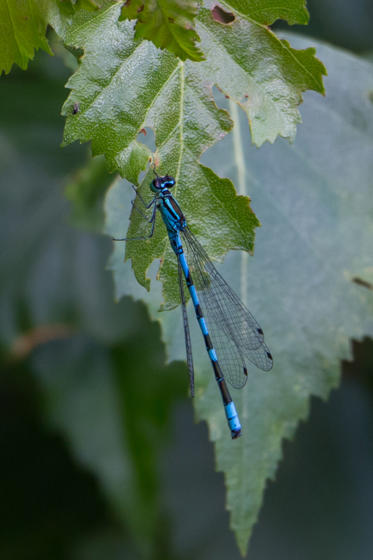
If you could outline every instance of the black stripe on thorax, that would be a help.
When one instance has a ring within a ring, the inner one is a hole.
[[[175,219],[184,220],[185,218],[180,208],[175,200],[171,194],[168,190],[164,190],[162,194],[162,203],[165,208],[169,211],[174,218]]]

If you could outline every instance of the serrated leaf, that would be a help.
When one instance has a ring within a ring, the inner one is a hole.
[[[47,26],[46,9],[48,0],[32,0],[17,2],[10,0],[1,0],[0,5],[0,76],[3,72],[9,73],[14,63],[26,70],[29,60],[33,58],[36,50],[40,48],[52,55],[45,35]]]
[[[9,73],[14,63],[25,71],[29,62],[34,56],[35,51],[41,48],[49,54],[53,54],[46,37],[47,25],[52,25],[61,35],[65,32],[75,11],[84,12],[97,10],[110,0],[69,0],[65,1],[57,0],[23,0],[15,2],[11,0],[0,0],[0,76],[4,72]]]
[[[257,146],[261,146],[265,141],[274,142],[278,135],[294,140],[297,125],[302,120],[297,106],[302,102],[302,92],[310,89],[324,94],[322,78],[326,73],[325,67],[315,56],[315,49],[309,48],[302,50],[293,49],[287,40],[281,40],[264,24],[251,18],[241,17],[240,12],[233,12],[235,19],[229,26],[223,25],[214,19],[208,10],[200,10],[198,29],[207,62],[203,64],[205,79],[211,80],[227,95],[239,104],[248,116],[252,139]],[[275,9],[272,19],[278,16]],[[211,10],[215,3],[210,1]]]
[[[89,113],[81,119],[67,120],[65,142],[92,139],[97,153],[104,153],[113,167],[125,172],[126,153],[119,154],[131,145],[136,152],[139,146],[134,142],[138,133],[143,127],[146,113],[157,95],[164,106],[168,101],[160,87],[162,80],[165,86],[178,62],[167,54],[155,50],[146,42],[135,42],[131,24],[117,22],[119,6],[113,5],[93,17],[80,13],[75,16],[72,26],[63,33],[66,43],[86,50],[80,70],[69,80],[68,87],[73,90],[67,103],[81,100],[83,109]],[[209,53],[206,61],[199,64],[185,63],[185,80],[180,85],[188,83],[189,71],[195,75],[199,73],[202,88],[210,88],[215,84],[240,103],[247,113],[251,124],[253,140],[258,146],[266,140],[273,141],[279,134],[293,139],[296,125],[300,120],[297,106],[301,100],[301,92],[309,88],[323,93],[322,76],[325,72],[323,65],[315,58],[312,48],[301,51],[292,50],[286,41],[281,41],[263,24],[246,19],[236,14],[234,24],[227,26],[215,21],[210,10],[201,9],[198,16],[198,28],[201,34],[203,49]],[[194,106],[186,106],[183,115],[185,120],[193,110]],[[196,132],[203,135],[204,127],[202,122]],[[139,158],[143,165],[146,158]]]
[[[152,41],[158,48],[167,49],[183,60],[188,59],[199,61],[204,58],[203,54],[196,44],[199,40],[199,37],[195,30],[195,24],[194,19],[198,10],[199,3],[193,0],[150,0],[146,2],[142,0],[131,0],[123,5],[121,18],[126,19],[137,19],[135,39],[143,38]]]
[[[270,25],[279,19],[286,21],[289,25],[300,24],[308,24],[309,16],[306,6],[305,0],[270,0],[249,2],[246,0],[223,0],[220,5],[233,10],[242,16],[244,16],[251,21],[259,24]]]
[[[294,146],[282,141],[259,150],[247,146],[244,118],[237,119],[233,137],[227,137],[204,156],[204,160],[224,175],[237,176],[241,194],[249,191],[263,225],[258,234],[255,256],[249,263],[247,255],[230,254],[221,269],[224,276],[242,297],[262,325],[275,361],[272,375],[250,370],[246,389],[232,392],[243,424],[243,436],[237,441],[231,442],[218,392],[197,329],[194,347],[197,360],[197,393],[195,401],[199,416],[208,422],[211,438],[216,444],[217,468],[225,473],[227,489],[227,506],[240,549],[244,553],[259,511],[267,479],[273,479],[282,453],[282,440],[293,436],[299,420],[307,418],[311,394],[325,399],[339,381],[341,360],[350,358],[350,338],[360,339],[365,335],[373,335],[373,292],[354,278],[362,276],[369,285],[373,232],[371,217],[373,213],[371,190],[373,135],[373,113],[370,95],[373,88],[373,66],[368,63],[338,50],[316,44],[330,70],[327,99],[322,99],[310,94],[304,108],[304,124]],[[122,249],[116,246],[111,262],[116,284],[117,297],[131,293],[147,302],[154,317],[161,300],[159,283],[153,279],[155,289],[149,297],[129,282],[131,272],[127,263],[122,263]],[[171,358],[181,358],[185,353],[180,310],[159,314]],[[125,220],[123,214],[115,210],[128,195],[123,187],[116,186],[109,193],[107,201],[108,227],[115,234]],[[301,48],[306,41],[292,38]],[[183,208],[187,218],[193,219],[187,208]],[[190,309],[191,325],[196,325]],[[211,233],[216,225],[212,216]]]
[[[151,151],[137,140],[138,133],[145,127],[154,129],[157,148],[156,160],[159,172],[174,174],[177,182],[176,192],[183,207],[193,209],[191,221],[198,224],[199,232],[206,241],[206,247],[212,256],[219,257],[232,248],[244,248],[250,252],[253,247],[254,228],[259,225],[246,202],[234,201],[234,192],[230,183],[219,178],[199,164],[200,155],[231,129],[231,122],[227,113],[216,107],[212,93],[214,82],[244,106],[252,121],[253,136],[261,142],[266,138],[272,140],[280,133],[290,136],[295,133],[295,123],[300,119],[296,105],[300,102],[300,92],[308,87],[321,89],[322,65],[313,56],[314,50],[289,51],[288,42],[281,42],[266,28],[237,17],[233,26],[221,25],[214,20],[209,10],[200,10],[198,24],[208,57],[205,63],[180,62],[169,53],[157,50],[149,41],[135,41],[132,22],[118,20],[120,6],[110,6],[96,15],[77,14],[65,37],[66,43],[85,50],[80,67],[67,84],[72,91],[62,110],[66,116],[65,142],[92,140],[93,154],[104,153],[112,170],[119,170],[122,175],[135,182],[140,171],[145,168]],[[156,236],[139,251],[134,247],[127,248],[127,258],[131,258],[136,276],[141,284],[150,287],[145,273],[154,258],[163,258],[161,276],[165,284],[165,298],[171,306],[176,302],[170,286],[175,276],[169,265],[171,254],[165,232],[157,226]],[[141,219],[135,211],[128,236],[138,237]],[[212,204],[220,227],[210,230],[208,217]],[[271,63],[261,58],[264,47],[269,49],[273,57]],[[148,196],[149,173],[143,184],[142,196]],[[73,115],[71,108],[77,103],[80,111]],[[117,231],[116,237],[124,237],[127,232]],[[236,203],[241,211],[231,210]],[[246,54],[249,46],[254,53]]]

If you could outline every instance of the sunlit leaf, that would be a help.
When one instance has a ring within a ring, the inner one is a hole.
[[[135,39],[141,39],[139,38],[150,40],[158,47],[167,49],[183,60],[187,58],[197,61],[204,59],[203,54],[196,44],[200,39],[194,28],[195,24],[194,19],[197,13],[199,3],[194,0],[150,0],[146,2],[142,0],[131,0],[130,2],[126,2],[122,9],[121,17],[124,19],[137,19]]]

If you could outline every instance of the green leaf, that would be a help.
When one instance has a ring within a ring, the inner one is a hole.
[[[230,109],[235,120],[234,132],[206,153],[203,162],[235,180],[241,194],[249,193],[263,225],[257,235],[255,257],[251,259],[245,254],[228,254],[221,269],[224,277],[234,287],[262,325],[269,346],[274,356],[274,368],[272,374],[250,371],[246,389],[232,392],[243,426],[243,435],[238,441],[231,441],[220,399],[191,308],[189,319],[196,330],[193,346],[196,359],[197,391],[195,402],[199,417],[208,421],[211,439],[215,442],[217,468],[224,472],[227,489],[227,507],[240,549],[244,552],[259,510],[267,480],[273,479],[282,454],[282,440],[293,437],[299,421],[307,419],[311,396],[326,398],[339,383],[341,360],[350,359],[350,340],[373,334],[373,296],[369,286],[371,263],[373,199],[371,193],[373,134],[373,117],[371,95],[373,88],[373,65],[343,52],[315,43],[330,70],[326,100],[310,93],[304,107],[304,124],[294,145],[281,141],[258,150],[247,144],[247,125],[243,113],[238,117],[233,103]],[[114,272],[117,297],[130,294],[147,302],[152,315],[160,317],[171,360],[185,356],[180,310],[156,314],[162,300],[160,284],[154,277],[154,266],[149,270],[155,290],[149,295],[132,281],[129,263],[123,263],[123,248],[116,245],[110,265]],[[128,191],[118,185],[109,191],[107,199],[107,228],[114,234],[125,226]],[[193,220],[198,200],[197,196],[193,207],[181,206],[193,231],[199,236],[201,225]],[[205,236],[209,227],[213,238],[221,226],[212,213],[204,218]],[[303,47],[305,41],[291,37],[298,47]],[[355,282],[357,277],[365,281],[368,286]],[[147,250],[143,243],[138,251]]]
[[[306,6],[305,0],[269,0],[250,2],[246,0],[225,0],[219,5],[232,9],[238,14],[257,24],[270,25],[279,19],[286,21],[289,25],[298,24],[308,24],[309,16]]]
[[[66,121],[65,142],[93,140],[94,153],[104,153],[113,169],[118,169],[126,176],[130,158],[140,149],[136,139],[138,133],[146,124],[146,118],[155,105],[164,109],[169,102],[173,102],[167,112],[167,117],[174,121],[178,117],[187,120],[203,100],[209,102],[211,87],[215,84],[242,105],[249,117],[254,142],[259,145],[266,140],[273,142],[277,135],[293,138],[300,118],[297,106],[301,100],[301,92],[310,88],[323,93],[322,76],[325,72],[323,65],[315,58],[313,49],[298,51],[291,49],[286,41],[281,41],[263,24],[252,22],[236,14],[234,24],[227,26],[215,21],[210,10],[200,9],[198,17],[198,26],[207,60],[201,63],[179,62],[167,52],[156,51],[147,41],[134,41],[133,25],[128,22],[118,22],[119,6],[115,5],[89,16],[84,11],[77,13],[71,26],[63,32],[66,43],[86,51],[80,68],[69,81],[67,85],[72,91],[67,102],[68,106],[80,101],[82,109],[80,118]],[[158,136],[167,124],[165,116],[156,122],[156,141],[159,146]],[[206,134],[206,122],[196,124],[195,137]],[[183,131],[168,128],[168,132],[185,142]],[[137,161],[138,173],[145,165],[146,158],[144,152]],[[218,127],[210,141],[220,139]]]
[[[150,0],[146,2],[139,0],[131,0],[130,2],[126,2],[122,9],[121,19],[137,19],[135,39],[146,39],[152,41],[158,48],[167,49],[183,60],[188,59],[199,61],[204,58],[202,51],[195,44],[200,40],[198,35],[195,30],[195,17],[197,13],[199,3],[193,0]]]
[[[14,63],[23,69],[26,69],[30,59],[33,59],[35,50],[41,48],[52,55],[45,35],[47,26],[46,11],[48,0],[31,0],[19,2],[15,2],[12,0],[2,0],[0,3],[0,76],[3,72],[9,73]]]
[[[236,199],[231,183],[218,177],[199,163],[200,155],[231,129],[231,122],[227,112],[217,108],[211,89],[215,83],[244,107],[252,122],[252,131],[255,141],[273,140],[280,133],[291,137],[295,132],[295,123],[300,119],[296,105],[301,101],[300,92],[308,87],[322,89],[321,76],[324,68],[313,56],[314,50],[296,51],[290,48],[287,42],[281,42],[263,25],[254,25],[237,16],[233,26],[222,25],[214,20],[209,10],[200,10],[198,21],[205,52],[209,53],[206,62],[179,61],[168,52],[157,50],[149,41],[135,41],[132,22],[118,22],[119,6],[113,5],[97,14],[77,14],[65,37],[68,44],[85,50],[80,67],[66,85],[72,90],[62,110],[66,117],[65,142],[92,140],[93,154],[105,154],[111,170],[117,170],[135,184],[139,174],[146,166],[151,151],[138,140],[138,133],[147,126],[154,130],[157,149],[155,160],[159,171],[173,174],[177,181],[177,194],[184,207],[188,208],[211,256],[218,258],[231,248],[253,249],[254,229],[258,224],[246,200]],[[174,288],[175,268],[165,232],[157,226],[156,236],[139,251],[136,246],[128,247],[126,256],[131,259],[136,276],[140,283],[148,288],[147,269],[155,258],[162,257],[162,276],[166,303],[172,306],[177,300]],[[134,212],[128,237],[142,235],[139,215]],[[220,227],[211,232],[206,216],[213,210]],[[142,194],[147,197],[150,171],[142,184]],[[268,48],[272,58],[271,63],[261,55]],[[118,238],[127,236],[124,230],[115,232]],[[79,112],[72,115],[72,106],[79,104]]]
[[[243,17],[237,12],[233,12],[235,19],[229,26],[223,25],[214,19],[208,11],[201,10],[199,18],[201,27],[198,27],[204,52],[206,56],[206,63],[203,63],[205,79],[210,80],[237,103],[246,113],[249,121],[252,140],[257,146],[261,146],[265,141],[274,142],[278,135],[294,140],[297,125],[301,120],[298,106],[302,101],[302,92],[310,89],[324,94],[322,78],[326,73],[324,66],[315,56],[315,49],[309,48],[302,50],[293,49],[287,40],[281,40],[265,25],[258,21]]]
[[[0,0],[0,76],[4,72],[9,73],[14,63],[24,70],[28,67],[29,60],[34,58],[34,52],[40,48],[49,54],[53,54],[46,37],[46,33],[48,24],[52,25],[60,34],[69,26],[71,18],[76,11],[85,12],[99,9],[107,0],[31,0],[14,2],[13,0]]]

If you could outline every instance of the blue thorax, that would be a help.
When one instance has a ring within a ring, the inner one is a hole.
[[[161,213],[161,214],[169,235],[174,235],[179,231],[183,231],[187,225],[186,220],[177,201],[172,195],[168,189],[171,188],[175,185],[175,179],[167,175],[163,177],[158,177],[152,181],[150,187],[152,191],[156,193],[157,207]]]

